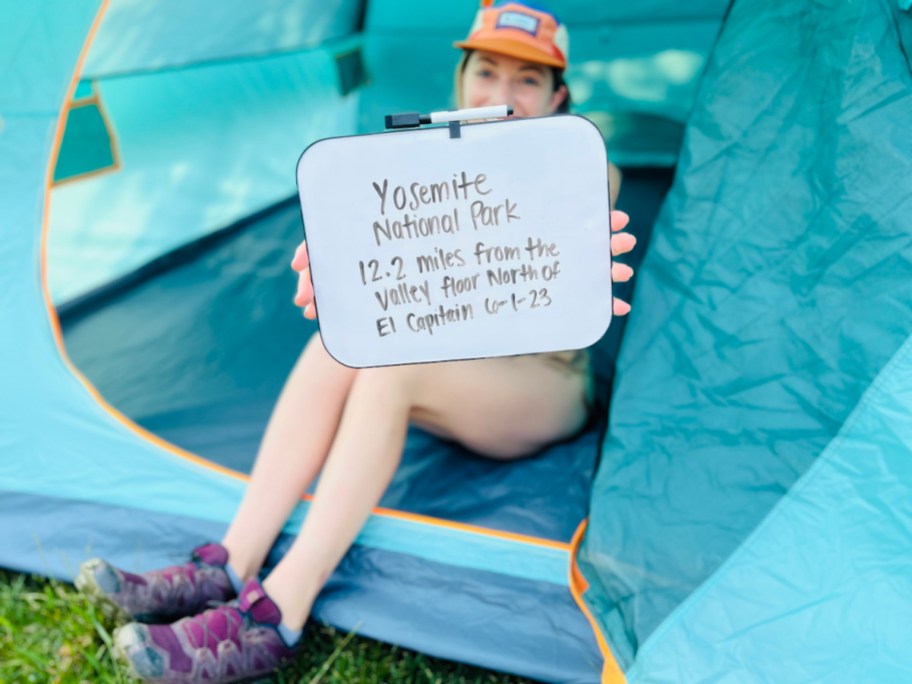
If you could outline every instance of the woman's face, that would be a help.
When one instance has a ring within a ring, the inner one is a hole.
[[[477,107],[497,105],[512,105],[515,117],[543,116],[553,114],[566,97],[566,88],[563,84],[555,92],[552,69],[547,66],[485,51],[478,50],[470,54],[462,78],[462,107]]]

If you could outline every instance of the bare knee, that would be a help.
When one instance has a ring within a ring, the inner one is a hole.
[[[419,395],[421,376],[421,366],[409,365],[359,369],[357,373],[356,384],[359,390],[370,393],[383,398],[384,401],[403,403],[411,407]]]
[[[352,381],[357,373],[357,369],[347,367],[335,360],[327,351],[318,331],[308,341],[299,357],[292,374],[314,381],[324,378],[331,377],[348,382]]]
[[[326,350],[322,341],[322,337],[319,332],[315,332],[309,339],[302,353],[303,356],[309,354],[332,360],[332,358]]]
[[[336,365],[343,366],[332,357],[326,349],[322,341],[322,338],[319,332],[315,332],[308,341],[303,350],[299,358],[299,363],[305,359],[313,360],[312,362],[327,366]]]

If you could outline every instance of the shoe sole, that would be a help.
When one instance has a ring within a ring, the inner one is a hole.
[[[97,571],[103,562],[97,559],[92,559],[81,564],[79,573],[74,582],[75,587],[84,595],[90,599],[102,613],[103,617],[118,623],[123,623],[131,621],[135,618],[110,599],[104,590],[99,586],[97,578]]]
[[[129,674],[132,678],[147,682],[162,682],[167,681],[164,677],[164,671],[161,663],[153,666],[153,661],[160,658],[160,655],[146,645],[146,641],[139,632],[139,624],[129,624],[118,628],[114,632],[112,654],[114,658]],[[136,667],[134,661],[128,654],[139,651],[145,652],[147,656],[147,672],[140,672]]]
[[[179,679],[172,679],[172,675],[166,675],[161,653],[156,649],[148,645],[141,625],[135,623],[123,626],[115,630],[113,637],[113,645],[112,654],[117,662],[128,672],[130,676],[149,684],[164,684],[171,681],[184,681]],[[250,677],[230,680],[235,684],[273,684],[275,672]],[[127,654],[142,655],[139,661],[144,661],[143,666],[136,668],[136,661]]]

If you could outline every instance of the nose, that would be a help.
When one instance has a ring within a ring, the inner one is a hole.
[[[498,94],[499,102],[496,104],[504,104],[510,106],[515,106],[514,95],[514,90],[509,79],[501,79],[498,85]]]

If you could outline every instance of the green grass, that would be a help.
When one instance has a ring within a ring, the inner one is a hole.
[[[111,655],[111,635],[116,625],[105,617],[91,602],[66,583],[12,573],[0,570],[0,683],[54,682],[65,683],[127,683],[132,681]],[[341,633],[328,627],[310,628],[302,653],[296,661],[275,676],[274,681],[280,683],[386,683],[399,682],[437,684],[517,684],[529,681],[441,660],[350,634]]]

